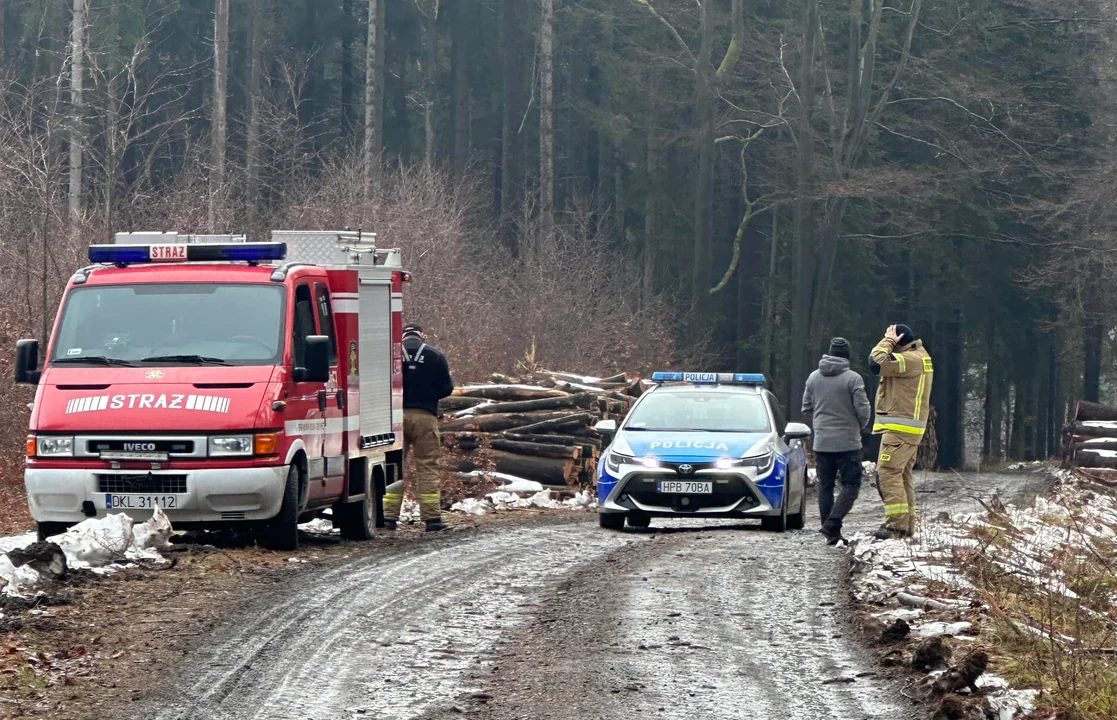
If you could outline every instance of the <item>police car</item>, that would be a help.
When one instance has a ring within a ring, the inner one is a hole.
[[[625,526],[647,528],[653,517],[759,518],[766,530],[802,529],[806,502],[806,441],[812,432],[804,423],[785,423],[779,403],[767,388],[762,374],[726,373],[655,372],[652,386],[635,404],[619,428],[614,420],[599,421],[595,430],[611,439],[597,468],[600,526],[618,531]]]

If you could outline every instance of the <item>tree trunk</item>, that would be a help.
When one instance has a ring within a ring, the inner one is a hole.
[[[647,151],[646,164],[647,182],[645,196],[643,258],[642,277],[642,302],[645,309],[650,306],[655,296],[656,284],[656,267],[658,251],[659,215],[657,194],[661,148],[660,142],[654,130],[649,130],[646,135]]]
[[[362,214],[362,221],[369,220],[364,214],[371,199],[373,174],[379,160],[382,148],[384,69],[383,27],[384,21],[384,0],[369,0],[366,57],[365,111],[363,151],[365,208]]]
[[[792,308],[790,382],[791,396],[786,400],[792,419],[802,419],[801,400],[806,379],[810,346],[812,297],[815,283],[815,253],[813,192],[814,172],[814,138],[811,117],[814,100],[814,65],[816,30],[818,24],[819,0],[805,0],[803,43],[800,59],[799,78],[800,112],[797,137],[795,219],[795,286]]]
[[[471,114],[470,102],[471,94],[469,79],[469,68],[470,50],[469,39],[470,33],[475,33],[473,7],[474,0],[457,0],[452,31],[452,53],[453,77],[452,92],[453,114],[453,137],[452,160],[455,177],[460,178],[464,176],[469,157]]]
[[[1013,460],[1023,460],[1025,452],[1025,422],[1026,390],[1017,382],[1015,387],[1009,445],[1009,458]]]
[[[259,107],[261,88],[261,55],[260,0],[248,0],[248,28],[249,48],[247,108],[246,155],[246,183],[245,190],[247,226],[249,230],[255,230],[259,200],[260,177],[259,162],[260,128]],[[348,46],[343,43],[343,48],[348,59]],[[343,83],[343,110],[347,106],[344,99],[344,80]]]
[[[507,413],[519,413],[580,407],[589,408],[595,395],[584,392],[576,395],[508,402],[499,402],[488,405],[479,406],[472,410],[474,416]]]
[[[772,209],[771,234],[769,253],[769,262],[763,307],[762,332],[762,368],[765,376],[772,382],[773,364],[773,344],[775,329],[776,314],[775,305],[775,288],[779,243],[779,207]]]
[[[423,48],[423,64],[424,128],[425,143],[424,162],[425,168],[429,171],[434,169],[436,138],[435,112],[437,88],[437,46],[438,37],[437,24],[440,3],[436,0],[425,11],[423,30],[424,39]]]
[[[554,229],[554,209],[555,201],[554,178],[554,114],[553,93],[554,71],[554,35],[555,29],[554,0],[542,0],[542,20],[540,44],[541,56],[540,99],[540,216],[544,238],[550,238]]]
[[[522,9],[524,0],[502,0],[501,27],[501,55],[503,95],[500,188],[501,239],[508,252],[515,258],[519,253],[517,226],[523,188],[523,174],[519,131],[524,109],[523,66],[520,49],[520,39],[522,32]]]
[[[1065,419],[1062,410],[1058,357],[1058,343],[1050,347],[1049,362],[1049,392],[1047,400],[1049,406],[1048,417],[1048,442],[1047,455],[1050,457],[1059,455],[1061,436],[1061,432]]]
[[[342,0],[342,33],[340,51],[340,96],[341,130],[342,137],[347,140],[351,135],[353,128],[354,69],[353,52],[354,31],[353,0]],[[250,12],[256,12],[254,5],[259,0],[250,0]]]
[[[568,485],[575,479],[574,460],[569,460],[537,457],[501,452],[494,452],[496,471],[510,475],[551,485]]]
[[[1100,398],[1100,386],[1104,332],[1102,315],[1095,310],[1096,300],[1087,299],[1087,312],[1083,323],[1084,343],[1084,383],[1083,398],[1088,401],[1097,402]]]
[[[5,47],[6,23],[5,24],[6,8],[7,5],[6,0],[0,0],[0,63],[4,62],[6,58]]]
[[[991,322],[987,326],[986,345],[986,359],[983,412],[983,435],[982,458],[983,462],[995,461],[992,451],[994,440],[994,421],[995,409],[997,405],[994,374],[995,356],[995,325]]]
[[[964,465],[964,375],[962,310],[954,307],[951,311],[950,320],[944,323],[944,332],[940,335],[944,340],[942,370],[940,378],[938,437],[939,441],[939,453],[938,460],[940,469],[958,469]]]
[[[209,210],[208,217],[210,233],[217,232],[217,206],[224,201],[227,130],[227,107],[229,20],[229,0],[215,0],[214,71],[214,91],[211,126],[213,147],[212,152],[212,165],[210,177]]]
[[[1112,407],[1089,401],[1079,401],[1076,406],[1076,411],[1074,420],[1080,422],[1094,422],[1098,421],[1107,422],[1117,422],[1117,408]]]
[[[72,234],[76,238],[81,223],[83,187],[83,159],[85,147],[85,129],[83,84],[84,80],[84,61],[86,52],[85,35],[87,20],[87,0],[73,0],[73,15],[71,33],[71,122],[69,172],[69,214]]]
[[[704,318],[708,316],[702,311],[710,305],[711,273],[711,252],[713,173],[715,103],[716,99],[713,92],[711,60],[714,37],[714,3],[707,2],[700,4],[701,28],[701,42],[695,70],[695,106],[698,119],[698,164],[695,188],[695,205],[693,235],[693,253],[691,287],[691,307]],[[704,329],[703,323],[695,323],[694,328],[698,333]]]
[[[1035,460],[1045,460],[1048,455],[1049,435],[1049,403],[1050,387],[1049,362],[1044,362],[1043,355],[1050,355],[1045,352],[1037,357],[1035,364],[1035,405],[1036,411],[1035,430]]]

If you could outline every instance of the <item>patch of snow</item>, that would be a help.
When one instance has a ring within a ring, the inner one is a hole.
[[[29,566],[15,567],[7,555],[0,555],[0,584],[3,588],[3,593],[7,595],[22,596],[36,585],[41,580],[38,572]]]
[[[1117,421],[1085,421],[1081,424],[1086,427],[1117,430]]]
[[[24,548],[37,541],[37,532],[30,532],[25,534],[0,538],[0,553],[6,553],[18,549]]]
[[[973,627],[972,623],[963,621],[951,623],[937,621],[917,625],[912,627],[912,634],[918,637],[925,638],[942,635],[951,636],[969,635]]]
[[[465,500],[454,503],[451,507],[451,511],[461,512],[472,515],[481,516],[485,515],[489,510],[490,506],[484,502],[473,498],[466,498]]]
[[[299,529],[309,533],[324,535],[335,534],[339,534],[340,530],[334,527],[333,521],[324,517],[317,517],[307,523],[301,524],[298,527]]]
[[[985,701],[990,711],[994,712],[996,720],[1012,720],[1029,716],[1035,709],[1039,694],[1039,690],[1015,690],[1008,689],[985,697]]]

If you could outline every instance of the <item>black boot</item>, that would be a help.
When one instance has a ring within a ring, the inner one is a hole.
[[[436,532],[446,530],[447,526],[443,524],[441,518],[434,519],[428,520],[427,519],[425,528],[426,532]]]
[[[828,519],[824,523],[820,532],[827,539],[827,544],[833,546],[844,540],[842,533],[842,522]]]
[[[896,539],[907,539],[911,537],[911,533],[905,529],[893,528],[886,526],[879,529],[872,534],[874,538],[883,540]]]
[[[387,531],[395,531],[397,528],[397,521],[390,519],[385,519],[383,529]]]

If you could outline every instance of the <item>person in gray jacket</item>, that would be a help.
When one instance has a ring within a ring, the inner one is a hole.
[[[813,449],[816,454],[821,531],[831,546],[842,539],[841,531],[844,518],[851,510],[859,494],[862,478],[861,452],[863,431],[868,429],[871,417],[871,409],[862,376],[850,369],[851,346],[845,338],[836,337],[831,340],[828,353],[821,358],[818,369],[811,374],[806,382],[801,411],[811,420],[813,428]],[[841,489],[836,501],[834,495],[836,481],[840,481]]]

